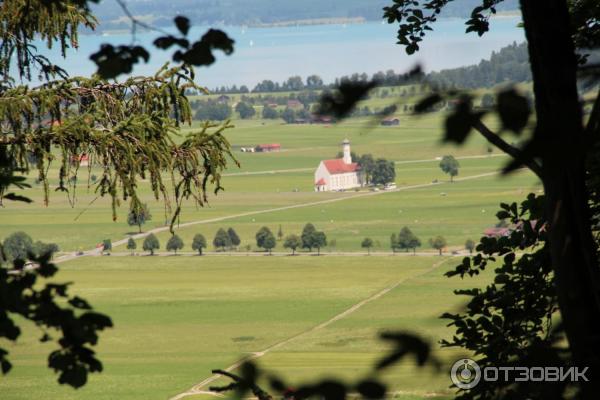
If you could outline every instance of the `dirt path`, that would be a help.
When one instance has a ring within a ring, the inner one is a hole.
[[[238,172],[226,173],[221,176],[225,177],[240,176],[265,175],[278,174],[282,173],[303,172],[313,171],[316,169],[312,167],[307,167],[305,168],[296,168],[288,169],[270,170],[254,171]],[[508,157],[503,152],[502,154],[484,155],[479,155],[456,157],[457,160],[478,159],[492,158],[499,157]],[[434,158],[432,159],[425,159],[411,160],[395,161],[394,163],[397,165],[403,165],[407,164],[420,163],[440,161],[440,159]]]
[[[323,329],[337,321],[343,319],[356,311],[365,305],[378,299],[385,295],[400,285],[410,280],[423,276],[436,269],[450,259],[448,257],[433,264],[430,268],[415,275],[404,278],[389,286],[375,293],[350,307],[344,311],[319,324],[297,334],[274,344],[260,351],[252,353],[247,356],[240,359],[233,364],[224,369],[226,371],[232,371],[238,368],[245,362],[259,358],[301,337]],[[188,396],[203,394],[217,395],[207,390],[206,386],[220,378],[222,376],[214,374],[203,380],[188,390],[170,398],[169,400],[180,400]]]

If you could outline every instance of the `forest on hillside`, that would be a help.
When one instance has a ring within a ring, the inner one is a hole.
[[[425,78],[428,82],[446,87],[451,87],[467,89],[482,88],[489,88],[507,82],[526,82],[531,80],[531,74],[528,61],[527,44],[524,42],[520,44],[514,43],[491,53],[489,59],[481,60],[478,64],[428,73]],[[317,75],[308,76],[305,81],[299,76],[293,76],[282,82],[275,82],[271,80],[264,80],[251,89],[253,93],[286,92],[290,91],[313,90],[333,89],[343,82],[364,82],[372,79],[380,82],[385,86],[399,86],[405,84],[403,76],[392,70],[380,71],[370,76],[365,73],[355,73],[351,75],[339,77],[333,82],[326,83]],[[251,90],[243,85],[239,87],[235,84],[230,87],[221,87],[213,89],[213,93],[247,93]]]
[[[383,13],[382,8],[391,4],[393,0],[312,0],[292,1],[270,0],[173,0],[166,2],[155,0],[130,0],[125,3],[134,16],[142,16],[156,26],[171,26],[173,17],[184,10],[186,15],[195,24],[208,24],[223,23],[229,25],[252,25],[312,19],[341,18],[363,18],[370,21],[381,20]],[[119,7],[115,7],[115,0],[103,0],[94,8],[94,12],[101,22],[100,29],[123,29],[128,27],[128,21],[122,18],[124,14]],[[443,12],[443,16],[450,17],[469,17],[470,10],[476,5],[477,0],[462,0],[449,3]],[[497,6],[498,11],[516,10],[518,6],[517,0],[507,0]]]

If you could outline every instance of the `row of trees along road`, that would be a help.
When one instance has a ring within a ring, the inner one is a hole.
[[[292,250],[293,255],[298,248],[308,249],[310,252],[315,247],[320,255],[321,248],[327,246],[327,238],[324,232],[317,231],[313,224],[307,223],[303,229],[301,236],[293,234],[284,238],[283,232],[280,225],[277,236],[280,240],[284,240],[283,247]],[[217,249],[221,249],[222,251],[236,249],[241,243],[241,239],[233,228],[226,229],[221,228],[217,231],[213,240],[213,246]],[[256,245],[271,254],[272,249],[276,247],[277,243],[277,239],[271,230],[267,227],[261,227],[255,236]],[[154,234],[150,234],[144,239],[143,246],[143,251],[148,251],[153,255],[155,250],[159,250],[160,246],[158,239]],[[181,238],[177,235],[173,234],[167,243],[166,249],[175,253],[179,250],[183,249],[184,244]],[[192,249],[199,252],[202,256],[202,250],[207,247],[207,242],[205,238],[202,234],[196,234],[193,239],[192,244]],[[127,244],[127,249],[132,250],[132,252],[137,248],[137,244],[133,238],[129,238]],[[112,248],[110,239],[103,242],[105,252],[109,252]]]
[[[309,223],[304,228],[301,236],[294,234],[288,235],[283,239],[283,232],[280,225],[277,235],[278,239],[268,227],[261,227],[255,236],[257,247],[261,248],[270,253],[277,245],[277,240],[285,240],[282,247],[292,250],[292,256],[300,248],[311,250],[315,247],[320,255],[320,248],[327,246],[327,236],[322,232],[317,232],[315,226]],[[392,234],[390,240],[390,246],[393,252],[401,250],[407,251],[411,249],[415,254],[416,248],[421,246],[421,240],[407,227],[403,227],[398,235]],[[223,251],[235,249],[240,245],[241,241],[234,229],[230,227],[226,230],[221,228],[217,232],[213,241],[213,246]],[[22,243],[31,243],[31,239],[24,233],[18,232],[7,238],[4,245],[9,254],[19,251],[23,252],[22,248],[29,248]],[[144,238],[143,250],[148,251],[152,254],[161,247],[158,239],[153,233]],[[184,248],[184,243],[178,235],[172,235],[167,242],[166,249],[175,253]],[[192,250],[197,251],[201,256],[208,243],[202,234],[195,234],[192,243]],[[446,239],[440,235],[429,240],[431,247],[439,251],[440,256],[447,245]],[[361,247],[366,249],[370,252],[375,243],[371,238],[365,238],[361,243]],[[112,244],[109,238],[103,241],[103,252],[109,253],[112,249]],[[137,242],[132,238],[128,238],[127,249],[133,251],[137,249]],[[465,243],[465,249],[472,253],[475,247],[475,242],[469,239]],[[56,246],[54,245],[45,245],[38,241],[37,248],[45,249],[45,246]]]

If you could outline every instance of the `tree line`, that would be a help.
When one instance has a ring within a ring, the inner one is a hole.
[[[481,60],[478,64],[450,69],[429,72],[425,77],[426,81],[445,87],[452,87],[468,89],[479,88],[488,88],[507,82],[527,82],[532,80],[526,42],[518,44],[514,42],[497,51],[493,51],[488,59]],[[379,82],[381,86],[408,86],[405,77],[391,69],[386,71],[379,71],[369,76],[367,73],[356,73],[339,77],[330,83],[325,83],[319,75],[310,75],[304,80],[299,76],[292,76],[281,82],[265,79],[254,86],[252,93],[296,92],[306,90],[333,90],[342,84],[373,81]],[[222,86],[214,89],[212,93],[246,94],[250,92],[245,85],[240,86],[234,85],[230,87]]]
[[[296,234],[284,235],[281,224],[276,235],[268,226],[263,226],[256,232],[255,237],[256,246],[271,255],[273,249],[277,247],[277,242],[282,241],[282,248],[291,250],[293,256],[297,250],[304,249],[311,253],[315,248],[319,256],[322,248],[328,245],[327,235],[322,231],[318,231],[312,223],[306,223],[300,235]],[[413,254],[416,254],[416,249],[422,246],[420,238],[415,235],[410,228],[405,226],[398,234],[394,233],[390,236],[390,248],[393,253],[412,250]],[[242,240],[233,227],[227,229],[219,228],[214,237],[212,243],[215,249],[222,252],[238,250]],[[153,255],[161,246],[158,238],[152,233],[144,238],[141,248]],[[184,243],[180,236],[174,234],[168,239],[165,249],[175,254],[184,248]],[[207,248],[208,243],[204,235],[198,233],[193,237],[191,246],[192,250],[197,251],[199,255],[203,255],[203,250]],[[442,255],[443,251],[447,246],[447,241],[443,236],[438,235],[429,239],[430,246]],[[372,248],[380,245],[369,237],[365,237],[359,245],[370,253]],[[137,243],[131,236],[128,240],[126,248],[132,251],[132,256],[137,248]],[[103,253],[109,254],[112,249],[111,239],[105,239],[103,243]],[[472,253],[475,248],[475,242],[469,238],[465,243],[464,248]],[[21,232],[10,236],[5,242],[16,241],[12,236],[26,235]],[[244,250],[251,251],[251,245],[246,245]],[[334,247],[337,241],[333,240],[329,244]],[[5,244],[5,248],[10,249],[16,247],[8,245]]]

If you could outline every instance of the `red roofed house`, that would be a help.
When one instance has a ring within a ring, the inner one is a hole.
[[[337,191],[355,188],[363,186],[363,175],[358,164],[352,162],[350,147],[350,142],[346,138],[343,143],[343,158],[326,160],[321,161],[315,173],[315,191]]]

